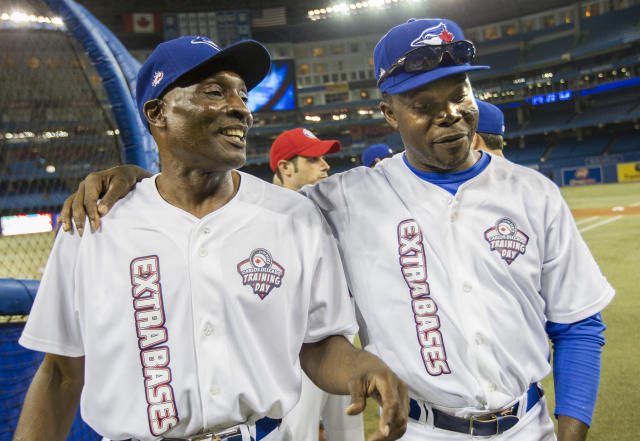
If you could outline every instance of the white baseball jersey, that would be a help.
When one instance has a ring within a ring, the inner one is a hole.
[[[263,416],[281,418],[298,401],[301,380],[298,355],[303,342],[315,342],[333,334],[353,335],[357,330],[336,246],[326,222],[313,204],[297,193],[275,187],[243,172],[238,192],[228,204],[200,219],[164,201],[156,189],[154,178],[144,180],[103,218],[102,231],[79,236],[59,233],[20,343],[28,348],[68,356],[85,356],[85,383],[81,400],[82,418],[100,434],[111,439],[133,438],[151,440],[166,437],[184,437],[208,430],[215,431],[245,422],[251,424]]]
[[[545,329],[545,320],[563,323],[576,322],[600,311],[613,299],[614,291],[602,274],[577,229],[571,214],[557,187],[539,173],[497,157],[480,174],[461,185],[455,197],[442,188],[424,181],[411,172],[399,154],[372,168],[359,167],[302,189],[321,208],[337,238],[350,290],[356,301],[361,337],[367,349],[378,356],[409,385],[411,396],[430,402],[439,409],[460,417],[505,408],[523,394],[532,382],[537,382],[549,373],[549,346]]]

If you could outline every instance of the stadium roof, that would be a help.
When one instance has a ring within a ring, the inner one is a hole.
[[[364,10],[358,14],[311,22],[306,15],[310,9],[317,9],[340,3],[354,3],[351,1],[337,0],[217,0],[208,2],[200,0],[183,0],[179,2],[172,0],[138,0],[134,2],[122,0],[77,0],[117,34],[123,31],[123,14],[131,12],[184,12],[217,11],[244,9],[257,10],[282,6],[286,6],[288,26],[284,29],[271,28],[254,33],[254,38],[267,42],[280,41],[288,41],[292,38],[298,41],[345,37],[364,33],[383,32],[411,17],[443,17],[452,19],[465,28],[514,18],[575,4],[575,0],[431,0],[411,1],[381,10]]]

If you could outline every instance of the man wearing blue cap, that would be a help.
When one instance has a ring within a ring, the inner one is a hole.
[[[20,344],[47,353],[28,391],[14,440],[65,440],[80,400],[83,419],[96,431],[109,439],[168,440],[284,441],[292,438],[281,418],[294,406],[300,394],[300,365],[318,386],[334,394],[352,394],[349,414],[361,413],[367,396],[373,396],[384,405],[376,440],[395,440],[404,432],[408,402],[405,385],[373,354],[354,348],[345,337],[357,331],[337,248],[328,226],[312,202],[299,195],[235,170],[246,162],[246,135],[254,120],[246,105],[247,91],[260,82],[270,68],[270,55],[260,43],[246,40],[223,49],[206,37],[183,37],[160,44],[139,70],[137,86],[137,106],[158,146],[162,172],[139,183],[135,192],[119,202],[103,221],[104,230],[78,235],[58,235]]]
[[[553,342],[558,440],[585,441],[597,394],[604,327],[600,313],[615,295],[580,235],[570,212],[556,185],[537,172],[471,148],[478,124],[478,108],[466,73],[487,67],[470,65],[476,50],[455,23],[445,19],[411,20],[390,30],[374,48],[374,67],[383,100],[380,106],[388,123],[400,133],[406,151],[384,161],[372,169],[361,167],[331,176],[300,191],[319,206],[338,241],[349,288],[355,299],[362,341],[367,350],[379,356],[408,384],[411,396],[408,428],[403,441],[484,439],[519,441],[543,441],[556,439],[540,382],[551,371],[548,338]],[[84,201],[94,223],[98,218],[94,198]],[[97,194],[105,188],[102,182],[90,192]]]
[[[362,155],[362,162],[365,167],[373,168],[380,162],[384,159],[393,156],[393,151],[388,145],[384,144],[374,144],[365,150]]]
[[[559,440],[584,441],[596,399],[604,325],[599,313],[616,294],[599,269],[577,229],[570,212],[557,187],[539,173],[472,148],[478,122],[478,108],[466,72],[487,67],[470,65],[476,50],[455,23],[444,19],[411,20],[390,30],[374,48],[374,64],[386,120],[401,135],[406,151],[382,162],[373,169],[357,168],[328,178],[302,191],[319,205],[337,237],[351,293],[355,299],[361,326],[360,335],[366,349],[380,356],[410,386],[410,420],[404,440],[495,439],[521,441],[539,441],[556,439],[539,381],[550,372],[548,337],[553,341]]]
[[[480,100],[476,100],[479,112],[479,118],[473,148],[477,150],[481,150],[499,156],[504,157],[503,149],[504,147],[504,141],[503,137],[505,132],[504,115],[500,108],[490,103]]]

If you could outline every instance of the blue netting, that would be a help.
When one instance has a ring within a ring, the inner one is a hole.
[[[0,325],[0,441],[11,441],[19,416],[24,398],[33,376],[42,361],[44,354],[25,349],[17,343],[23,328],[23,323]],[[67,441],[98,441],[103,439],[87,426],[81,419],[78,412]],[[4,311],[0,311],[1,316]]]

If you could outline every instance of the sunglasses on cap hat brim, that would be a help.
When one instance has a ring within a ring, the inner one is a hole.
[[[420,46],[410,50],[404,54],[389,67],[386,71],[381,74],[377,84],[378,87],[390,76],[400,69],[406,72],[422,72],[432,70],[440,66],[445,59],[444,57],[446,53],[449,60],[455,65],[462,65],[470,62],[474,60],[476,53],[475,46],[470,41],[464,40],[459,40],[454,42],[440,45],[428,45]]]

